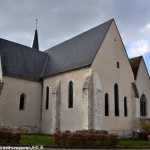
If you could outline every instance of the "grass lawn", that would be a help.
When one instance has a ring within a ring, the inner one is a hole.
[[[19,144],[24,145],[37,145],[41,146],[39,145],[46,146],[54,146],[53,143],[53,137],[51,135],[37,134],[26,134],[22,136],[21,143]],[[134,147],[132,148],[137,147],[135,148],[140,147],[147,147],[149,146],[150,148],[150,145],[148,141],[142,140],[138,140],[126,139],[124,140],[120,140],[118,147],[128,148],[129,147]]]
[[[48,146],[52,146],[53,144],[53,140],[52,136],[48,135],[40,134],[26,134],[22,136],[21,143],[19,144],[24,145],[37,145]]]
[[[145,140],[137,140],[130,139],[126,140],[120,140],[119,145],[117,146],[126,148],[129,147],[146,147],[150,146],[149,142]]]

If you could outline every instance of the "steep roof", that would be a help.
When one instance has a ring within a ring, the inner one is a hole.
[[[130,63],[134,74],[134,78],[136,79],[139,67],[140,63],[142,59],[142,56],[138,56],[140,57],[137,57],[130,59]]]
[[[35,32],[32,45],[32,48],[34,48],[38,50],[39,50],[39,46],[38,37],[38,32],[36,28]]]
[[[37,51],[38,47],[38,38],[37,29],[35,30],[35,34],[33,42],[32,48],[6,40],[0,38],[0,52],[1,60],[3,75],[5,75],[22,78],[31,80],[35,80],[37,81],[42,77],[50,76],[71,70],[91,65],[102,43],[113,20],[113,19],[110,20],[98,26],[79,35],[56,46],[49,49],[44,52]]]
[[[110,26],[113,20],[113,19],[110,20],[98,26],[79,35],[60,44],[45,51],[45,53],[48,53],[49,55],[49,59],[46,66],[43,76],[55,75],[56,74],[61,73],[66,71],[91,65],[101,45]]]
[[[5,40],[0,38],[0,52],[1,60],[3,75],[5,75],[17,77],[33,80],[39,80],[41,76],[46,60],[48,56],[46,55],[48,54],[38,51],[35,49],[22,45],[12,42]]]

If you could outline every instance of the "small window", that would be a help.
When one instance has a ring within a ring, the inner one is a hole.
[[[124,116],[127,117],[128,115],[127,102],[127,97],[124,97]]]
[[[120,68],[120,64],[121,63],[117,62],[117,68]]]
[[[49,107],[49,87],[47,85],[46,90],[46,100],[45,109],[48,109]]]
[[[20,99],[19,110],[24,110],[25,108],[26,99],[26,95],[25,94],[21,94]]]
[[[109,96],[107,92],[105,95],[105,116],[109,116]]]
[[[68,108],[73,108],[73,83],[74,82],[70,81],[68,87]]]

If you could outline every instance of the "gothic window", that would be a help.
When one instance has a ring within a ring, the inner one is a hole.
[[[47,85],[46,90],[46,98],[45,109],[48,109],[49,107],[49,87]]]
[[[68,108],[73,108],[73,82],[71,81],[69,81],[68,88]]]
[[[140,99],[140,115],[142,116],[146,116],[147,114],[147,102],[146,98],[144,94],[143,93]]]
[[[25,108],[26,99],[26,95],[25,94],[21,94],[20,97],[20,98],[19,110],[24,110]]]
[[[115,116],[119,116],[119,89],[118,84],[115,84],[114,87],[114,97],[115,111]]]
[[[109,96],[107,92],[105,95],[105,116],[109,116]]]
[[[124,97],[124,116],[127,117],[128,115],[127,102],[127,97]]]

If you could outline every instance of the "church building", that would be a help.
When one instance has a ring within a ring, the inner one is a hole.
[[[5,127],[15,129],[19,129],[31,133],[41,133],[52,134],[58,131],[71,130],[69,131],[94,129],[99,130],[107,130],[111,133],[116,133],[120,135],[131,135],[133,130],[137,127],[137,118],[150,118],[150,79],[144,60],[142,56],[130,59],[129,59],[114,19],[112,19],[104,23],[64,42],[44,51],[39,51],[38,32],[36,28],[32,46],[33,47],[29,47],[0,38],[0,127]]]

